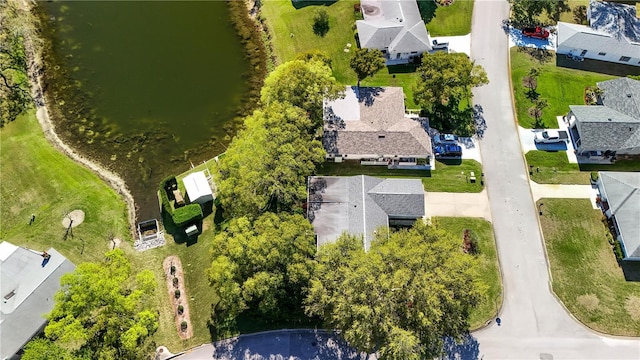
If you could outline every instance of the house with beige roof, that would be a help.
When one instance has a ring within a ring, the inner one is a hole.
[[[358,160],[364,165],[384,165],[393,168],[433,168],[431,139],[427,132],[427,119],[411,117],[405,113],[403,88],[399,87],[363,87],[347,86],[344,98],[324,102],[324,128],[323,143],[329,161],[341,162],[345,160]]]
[[[372,48],[381,50],[385,56],[388,65],[406,63],[420,57],[422,53],[432,51],[432,44],[424,22],[421,17],[416,0],[361,0],[360,4],[364,20],[356,21],[360,48]]]

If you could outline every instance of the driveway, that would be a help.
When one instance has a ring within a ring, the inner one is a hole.
[[[502,21],[508,17],[509,7],[507,1],[485,0],[475,0],[472,29],[472,56],[476,63],[483,66],[487,72],[490,83],[474,90],[474,102],[482,108],[487,127],[480,148],[482,154],[485,179],[503,279],[504,297],[500,312],[501,326],[495,324],[473,333],[475,340],[479,343],[478,358],[498,359],[640,359],[640,342],[636,339],[622,339],[604,336],[594,333],[576,321],[559,302],[551,290],[548,266],[545,250],[537,218],[537,214],[521,149],[511,96],[509,62],[509,40],[502,27]]]
[[[486,189],[479,193],[459,193],[437,192],[425,192],[425,217],[430,218],[434,216],[457,217],[472,217],[483,218],[491,222],[491,214]],[[477,176],[477,181],[480,181],[478,173]]]
[[[509,26],[508,32],[509,40],[509,46],[511,47],[515,46],[537,48],[555,51],[556,49],[556,34],[551,33],[547,40],[536,39],[523,36],[521,30]]]
[[[575,185],[553,184],[539,184],[533,181],[530,181],[530,185],[533,199],[536,201],[542,198],[581,198],[590,199],[594,210],[599,208],[596,203],[595,200],[598,194],[596,189],[589,185]]]

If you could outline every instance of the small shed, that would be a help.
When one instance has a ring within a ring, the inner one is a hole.
[[[203,204],[213,200],[213,193],[204,172],[196,172],[191,174],[184,177],[183,181],[187,194],[189,198],[190,202],[194,203]]]

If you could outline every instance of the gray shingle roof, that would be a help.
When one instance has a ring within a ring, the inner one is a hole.
[[[640,81],[625,77],[609,80],[597,83],[598,87],[603,90],[604,96],[603,105],[616,110],[621,113],[627,115],[632,118],[640,119]]]
[[[590,1],[589,12],[590,17],[589,20],[591,27],[611,34],[617,37],[625,37],[631,41],[640,42],[640,20],[637,16],[635,6],[604,1]]]
[[[388,227],[390,218],[412,218],[416,219],[424,216],[424,192],[421,181],[417,179],[385,179],[361,175],[348,177],[334,177],[328,176],[310,177],[309,182],[309,193],[308,214],[318,238],[318,246],[334,241],[344,232],[362,236],[365,250],[369,250],[370,242],[375,236],[375,231],[382,226]]]
[[[390,52],[410,52],[414,51],[421,52],[428,51],[432,49],[428,33],[420,15],[416,0],[361,0],[364,19],[356,21],[361,48],[389,49]]]
[[[626,257],[640,259],[640,173],[636,172],[600,172],[599,176],[611,213],[614,217],[622,237],[622,241],[625,249]]]
[[[587,26],[567,23],[562,22],[558,22],[557,29],[558,34],[557,43],[558,47],[563,46],[579,49],[584,49],[599,52],[604,52],[608,54],[617,54],[627,56],[631,56],[634,54],[640,54],[640,44],[631,42],[627,39],[623,37],[618,39],[608,33],[593,29]]]
[[[23,248],[15,246],[3,241],[0,245],[0,284],[2,299],[0,315],[0,358],[3,359],[13,355],[31,339],[42,327],[46,322],[44,315],[50,312],[54,305],[53,296],[60,287],[60,279],[62,275],[75,269],[74,265],[54,249],[46,250],[52,256],[43,267],[43,257],[39,254]],[[15,290],[15,295],[5,300],[4,297]]]
[[[427,157],[432,154],[431,145],[431,139],[423,128],[421,123],[413,119],[405,117],[404,108],[404,95],[401,87],[360,87],[358,96],[356,87],[347,87],[346,94],[344,98],[325,103],[324,111],[325,125],[323,143],[328,154],[335,155],[353,154],[360,155],[387,156]]]

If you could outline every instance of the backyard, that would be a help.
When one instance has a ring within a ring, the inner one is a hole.
[[[570,164],[565,151],[556,152],[538,151],[528,151],[525,155],[528,166],[533,166],[532,171],[531,180],[541,184],[589,184],[591,171],[640,171],[640,161],[635,160],[618,160],[613,164]]]
[[[431,36],[457,36],[469,34],[471,30],[472,15],[474,3],[474,0],[455,0],[450,6],[436,6],[435,0],[418,0],[419,8],[423,19]]]
[[[497,310],[502,301],[502,288],[495,242],[491,223],[482,219],[473,218],[451,217],[435,217],[433,220],[435,225],[446,230],[455,236],[459,236],[462,243],[463,233],[465,229],[469,229],[475,233],[478,237],[478,243],[479,251],[477,257],[479,264],[479,276],[488,287],[485,298],[471,311],[469,322],[471,331],[484,325],[497,314]]]
[[[420,178],[426,191],[443,192],[478,192],[482,191],[483,187],[480,180],[480,176],[482,172],[481,164],[474,160],[465,159],[458,163],[436,161],[436,170],[432,171],[428,170],[391,170],[384,166],[364,166],[360,165],[359,161],[345,161],[341,163],[326,162],[317,168],[317,175],[334,176],[342,176],[365,175],[381,177]],[[478,180],[474,183],[469,181],[469,175],[472,170]]]
[[[584,105],[584,92],[586,86],[595,86],[597,82],[613,79],[613,76],[559,67],[555,66],[555,52],[549,52],[552,56],[546,61],[541,63],[529,54],[514,46],[511,50],[511,73],[517,116],[519,125],[526,128],[533,128],[535,121],[528,113],[528,109],[532,107],[533,103],[527,96],[528,89],[523,86],[523,79],[532,68],[537,68],[540,74],[537,80],[537,92],[540,98],[547,99],[549,106],[543,110],[543,115],[541,121],[545,128],[557,128],[556,116],[568,114],[569,105]]]
[[[544,215],[540,219],[550,263],[553,290],[572,314],[580,321],[594,330],[613,335],[640,336],[640,282],[626,282],[605,235],[608,230],[603,224],[601,211],[592,209],[588,199],[540,199],[545,205]]]

